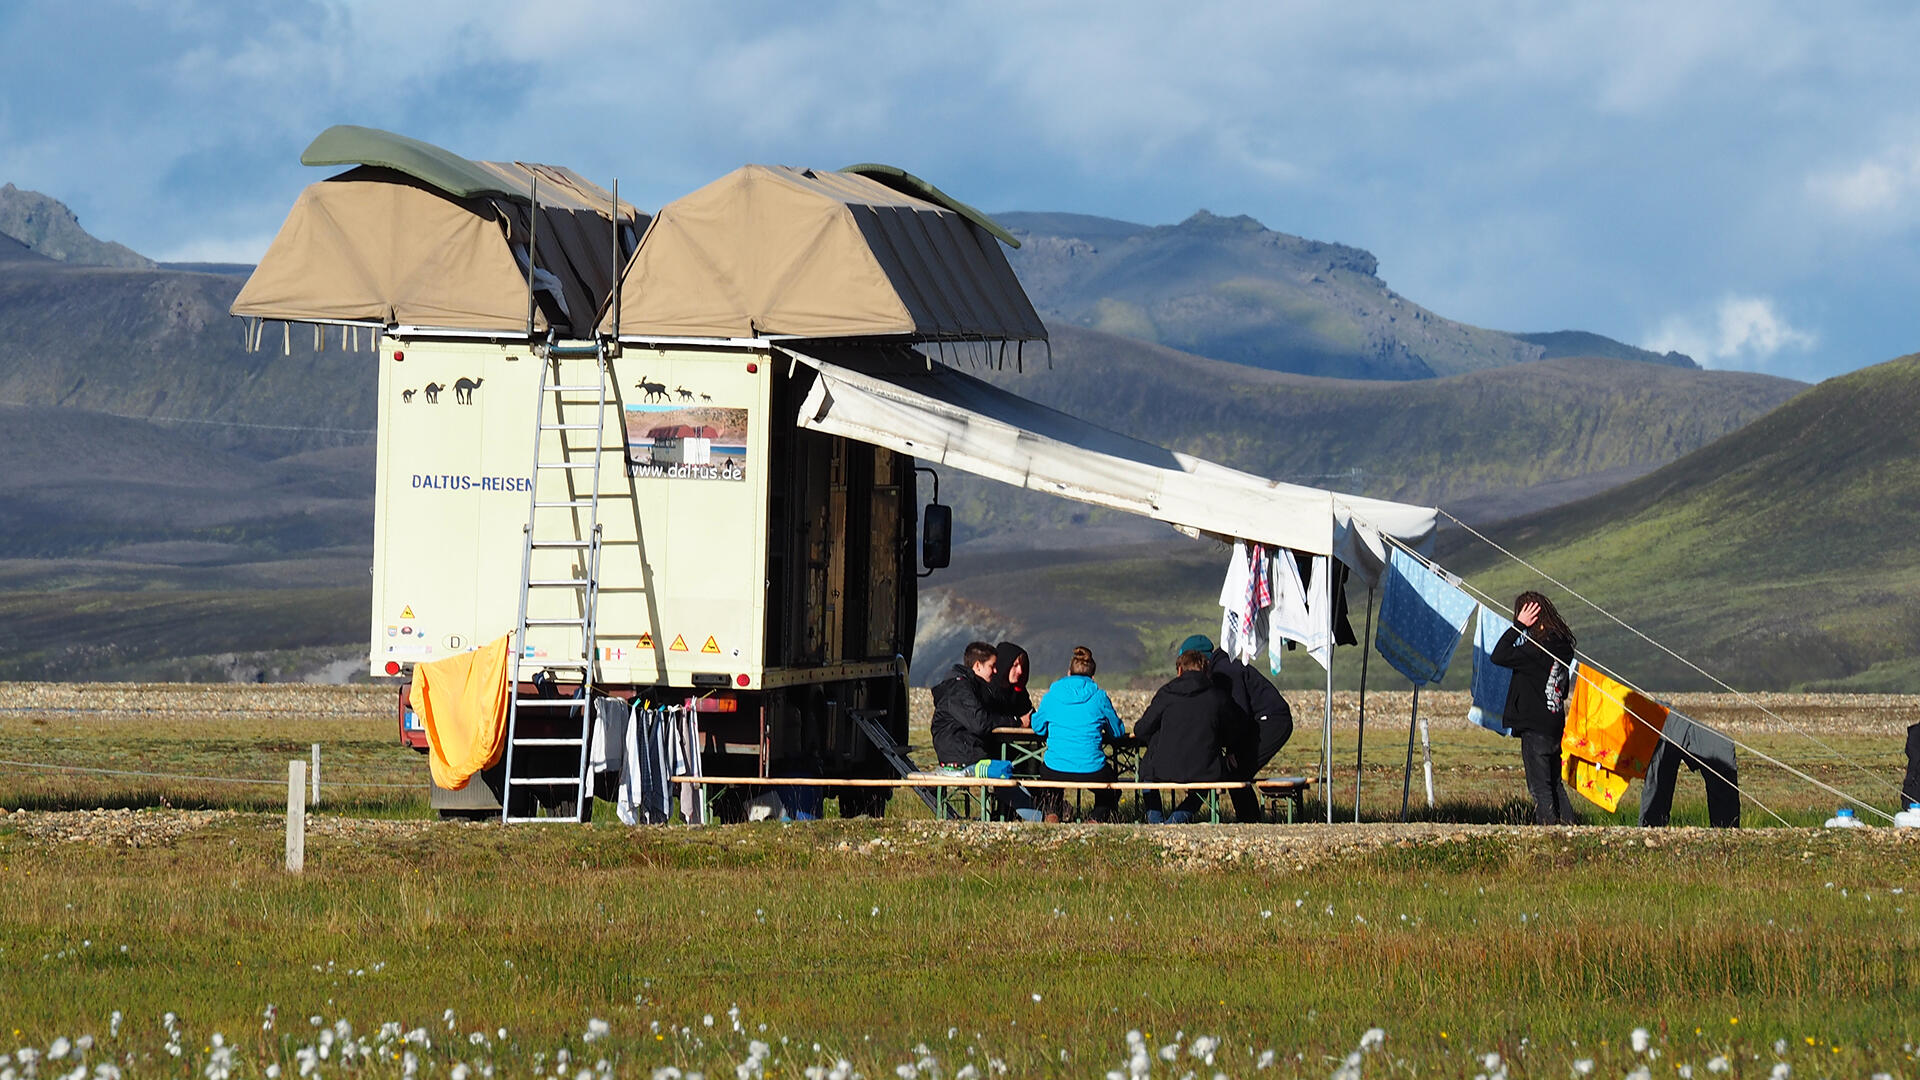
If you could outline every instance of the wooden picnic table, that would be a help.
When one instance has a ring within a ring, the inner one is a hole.
[[[944,820],[952,817],[948,794],[954,792],[981,794],[986,789],[1035,788],[1075,791],[1111,790],[1140,792],[1154,790],[1201,793],[1211,823],[1219,823],[1219,796],[1223,792],[1250,786],[1244,781],[1173,783],[1128,781],[1102,782],[988,778],[975,776],[924,772],[892,779],[779,778],[675,775],[667,782],[699,786],[703,821],[711,821],[711,789],[735,787],[809,787],[818,788],[931,787],[936,791],[936,818]],[[1313,782],[1305,777],[1262,778],[1252,784],[1255,791],[1272,800],[1289,799],[1288,821],[1293,822],[1293,810]],[[989,820],[989,799],[977,797],[979,820]],[[959,816],[972,817],[974,812],[965,810]]]
[[[1002,747],[1004,757],[1018,777],[1040,777],[1047,737],[1026,726],[1002,726],[991,728],[988,735]],[[1121,776],[1137,776],[1139,758],[1147,743],[1135,736],[1129,735],[1104,738],[1103,742],[1116,773]]]

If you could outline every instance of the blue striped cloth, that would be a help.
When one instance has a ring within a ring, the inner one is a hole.
[[[1512,670],[1491,663],[1491,653],[1502,636],[1513,624],[1483,604],[1479,609],[1473,653],[1472,705],[1468,714],[1470,722],[1501,735],[1514,735],[1503,723],[1504,709],[1512,678]]]
[[[1478,605],[1466,593],[1415,558],[1396,548],[1390,554],[1382,596],[1376,648],[1387,662],[1416,684],[1437,683],[1442,679],[1468,622]]]

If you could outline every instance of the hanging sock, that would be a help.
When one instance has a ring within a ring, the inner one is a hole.
[[[1389,557],[1382,594],[1375,647],[1393,667],[1416,684],[1437,683],[1443,678],[1477,603],[1454,583],[1396,547]]]
[[[1501,735],[1516,736],[1504,723],[1504,712],[1512,678],[1512,670],[1492,663],[1491,654],[1496,644],[1513,624],[1483,604],[1479,608],[1474,642],[1471,700],[1468,718],[1471,723]]]

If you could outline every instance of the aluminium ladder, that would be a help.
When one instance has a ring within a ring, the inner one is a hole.
[[[534,474],[524,535],[518,621],[511,662],[505,767],[501,794],[503,822],[589,820],[592,790],[588,774],[602,537],[599,519],[606,411],[614,396],[605,344],[589,347],[546,346],[536,352],[542,362],[534,441]],[[522,668],[578,674],[579,691],[572,697],[522,696]],[[576,809],[575,816],[539,816],[539,792],[572,791]],[[529,631],[551,643],[554,630],[570,631],[568,645],[578,644],[578,652],[538,656]],[[597,378],[593,383],[566,384],[561,359],[592,359]],[[565,615],[553,615],[553,605],[534,600],[558,594],[574,600]],[[562,773],[556,764],[566,747],[576,751],[572,773]],[[539,720],[523,736],[522,720]],[[577,418],[583,411],[593,415],[591,424]],[[573,440],[573,433],[584,433],[584,445]]]

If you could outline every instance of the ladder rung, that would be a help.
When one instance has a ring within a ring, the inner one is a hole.
[[[534,618],[524,619],[524,625],[530,627],[553,626],[584,626],[587,621],[583,618],[555,619]]]
[[[599,392],[603,390],[603,386],[591,384],[583,384],[579,385],[550,385],[545,388],[550,392]]]
[[[528,588],[543,587],[561,587],[576,588],[589,586],[593,583],[587,579],[573,579],[557,580],[535,580],[527,582]]]
[[[542,424],[539,430],[550,431],[591,430],[599,430],[602,425],[574,424]]]
[[[574,501],[546,502],[537,501],[532,504],[537,509],[548,508],[589,508],[596,504],[590,500],[584,501],[576,500]]]
[[[535,540],[530,542],[535,549],[583,549],[592,546],[593,541],[579,540]]]
[[[590,462],[536,462],[536,469],[589,469],[598,467],[598,462],[588,461]]]
[[[507,782],[514,785],[527,786],[558,786],[562,785],[577,786],[581,783],[580,777],[508,777]]]
[[[514,740],[513,746],[580,746],[585,740],[578,738],[523,738]]]

